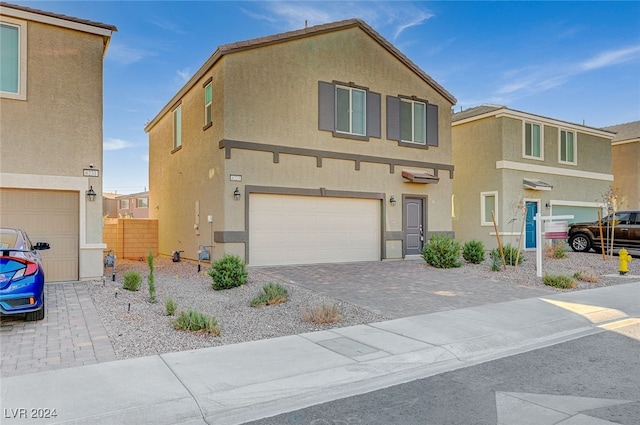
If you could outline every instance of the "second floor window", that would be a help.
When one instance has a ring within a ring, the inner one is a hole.
[[[26,22],[16,20],[3,16],[0,25],[0,97],[23,100],[26,100],[26,81],[27,77],[26,70],[27,65],[26,54],[26,39],[27,33]]]
[[[137,198],[137,208],[148,208],[148,198]]]
[[[121,200],[120,201],[120,209],[129,209],[129,199],[123,199]]]
[[[205,86],[204,114],[205,120],[204,125],[208,125],[212,123],[212,84],[210,83]]]
[[[360,89],[336,86],[336,131],[363,136],[366,134],[366,92]]]
[[[576,140],[575,133],[571,131],[564,130],[560,130],[559,162],[564,163],[572,164],[576,164]]]
[[[424,145],[426,142],[426,105],[423,103],[409,100],[401,99],[400,124],[401,141],[415,143]]]
[[[182,119],[181,114],[181,106],[178,106],[173,112],[173,148],[175,149],[180,148],[182,143],[181,138],[181,123]]]
[[[523,156],[526,157],[538,159],[543,159],[543,150],[541,129],[541,125],[533,123],[526,122],[525,125],[524,137]]]

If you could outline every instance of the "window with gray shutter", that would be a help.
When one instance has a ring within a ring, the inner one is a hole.
[[[438,106],[424,101],[414,101],[412,96],[411,100],[403,101],[404,97],[387,96],[386,100],[387,112],[387,139],[398,141],[400,145],[410,147],[425,148],[429,146],[437,147],[439,143],[438,136]],[[426,132],[426,144],[423,136]],[[424,124],[426,120],[426,129],[424,129]]]
[[[400,100],[398,97],[388,96],[386,98],[387,120],[387,139],[392,140],[400,141]]]
[[[427,106],[427,145],[437,147],[439,142],[438,137],[438,106],[434,104],[429,103]]]
[[[335,106],[335,84],[319,81],[318,85],[319,89],[318,95],[319,103],[319,123],[318,121],[319,130],[330,131],[335,131],[335,114],[334,110]]]
[[[355,138],[361,140],[365,140],[370,137],[381,138],[381,95],[362,88],[338,85],[331,83],[318,81],[318,129],[324,131],[331,131],[335,137]]]

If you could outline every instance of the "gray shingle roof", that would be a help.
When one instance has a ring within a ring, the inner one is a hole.
[[[615,132],[616,134],[613,139],[613,142],[617,142],[627,140],[636,139],[640,139],[640,121],[635,121],[626,123],[605,127],[602,129],[608,131]]]
[[[493,112],[500,109],[506,109],[506,106],[500,105],[482,105],[475,107],[471,108],[452,114],[452,122],[454,122],[481,115],[487,113]]]
[[[28,12],[51,17],[68,21],[92,26],[101,28],[105,29],[116,32],[117,28],[115,26],[107,24],[78,18],[69,16],[27,7],[23,6],[16,5],[4,2],[0,2],[0,7],[18,10],[25,12]]]

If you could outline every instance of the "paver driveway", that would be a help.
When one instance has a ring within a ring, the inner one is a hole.
[[[442,311],[547,295],[554,291],[544,289],[530,288],[509,283],[483,279],[428,267],[424,260],[414,260],[285,266],[258,267],[254,269],[275,278],[294,283],[337,299],[357,305],[392,319]]]

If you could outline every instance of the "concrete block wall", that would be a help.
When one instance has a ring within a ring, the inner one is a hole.
[[[118,219],[106,221],[103,228],[103,240],[107,245],[107,249],[115,251],[116,258],[137,260],[142,259],[146,259],[150,249],[155,257],[158,255],[158,220],[154,219]]]

